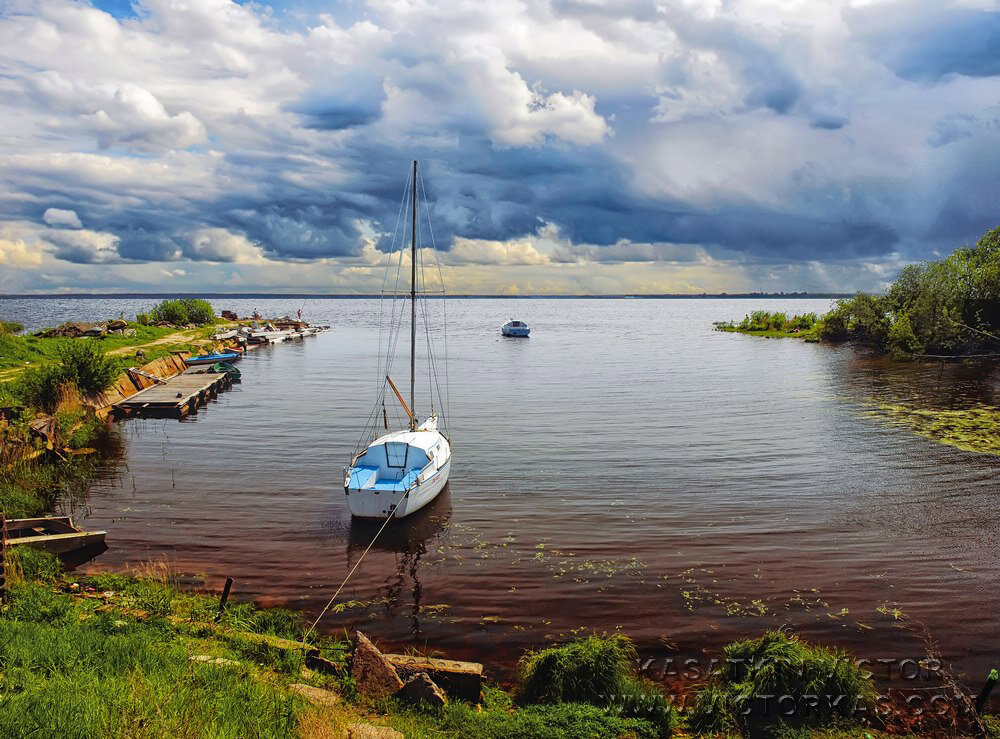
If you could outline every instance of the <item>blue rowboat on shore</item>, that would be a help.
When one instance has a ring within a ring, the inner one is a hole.
[[[232,353],[222,353],[206,355],[194,356],[185,359],[185,364],[189,366],[204,365],[213,365],[219,362],[231,362],[237,360],[240,355],[234,352]]]

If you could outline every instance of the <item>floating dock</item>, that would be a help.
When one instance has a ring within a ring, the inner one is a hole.
[[[163,380],[161,384],[151,386],[115,404],[114,409],[119,416],[159,416],[184,417],[217,396],[220,392],[231,385],[231,379],[228,373],[207,372],[195,367]]]

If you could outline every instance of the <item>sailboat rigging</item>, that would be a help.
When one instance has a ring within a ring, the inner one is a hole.
[[[431,379],[430,412],[422,422],[418,419],[416,391],[417,361],[417,341],[418,267],[422,262],[418,248],[418,162],[413,160],[411,185],[412,189],[410,263],[410,389],[408,406],[389,374],[395,341],[399,333],[395,304],[397,292],[393,290],[393,306],[389,323],[389,338],[384,367],[380,366],[381,383],[376,405],[362,438],[368,440],[364,448],[360,443],[344,473],[344,487],[352,517],[377,519],[402,518],[422,508],[436,498],[448,481],[451,457],[451,438],[439,429],[447,429],[434,405],[434,388],[438,389],[438,399],[443,403],[437,378]],[[387,388],[391,390],[407,417],[406,429],[390,431],[388,414],[385,405]],[[424,310],[424,323],[427,330],[427,357],[429,374],[435,374],[436,367],[426,312]],[[389,432],[375,438],[375,429],[379,419]],[[403,253],[399,250],[397,269],[402,265]],[[383,281],[383,300],[386,294],[386,285]]]

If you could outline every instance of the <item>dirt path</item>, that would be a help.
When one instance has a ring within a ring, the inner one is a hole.
[[[137,350],[159,345],[170,344],[178,344],[189,343],[195,338],[200,329],[190,329],[172,333],[150,342],[122,347],[107,352],[107,355],[117,355],[133,353]],[[205,342],[210,343],[211,339],[206,339]]]

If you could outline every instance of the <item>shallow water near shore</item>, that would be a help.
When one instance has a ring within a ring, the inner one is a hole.
[[[808,637],[833,642],[867,659],[918,659],[926,653],[917,624],[924,624],[949,660],[977,686],[998,653],[998,458],[939,444],[871,413],[881,403],[930,403],[945,409],[997,404],[998,376],[992,367],[891,362],[843,348],[714,332],[712,321],[738,319],[755,308],[823,312],[826,300],[478,300],[449,301],[449,376],[454,454],[449,488],[429,509],[392,527],[368,555],[339,600],[356,602],[322,621],[325,632],[353,626],[392,646],[412,645],[489,663],[494,675],[506,676],[522,650],[579,633],[619,630],[635,639],[654,674],[665,658],[707,660],[726,642],[786,624]],[[86,508],[73,512],[89,528],[107,529],[109,550],[87,567],[98,571],[165,557],[180,573],[207,575],[206,587],[219,588],[225,575],[236,578],[234,595],[317,614],[371,539],[374,528],[350,523],[341,476],[372,408],[377,383],[378,303],[373,300],[215,300],[214,308],[279,315],[301,308],[307,321],[333,324],[333,332],[251,353],[240,362],[244,380],[186,421],[140,420],[120,424],[127,441],[125,460],[93,487]],[[137,312],[150,300],[0,300],[0,315],[35,325]],[[498,326],[513,316],[531,324],[532,339],[502,339]],[[405,362],[399,361],[397,384],[407,383]]]

